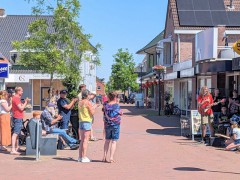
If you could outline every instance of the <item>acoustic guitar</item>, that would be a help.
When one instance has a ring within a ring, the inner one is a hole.
[[[203,104],[198,107],[198,112],[202,115],[210,115],[211,113],[211,107],[220,103],[226,102],[225,101],[225,99],[223,99],[219,101],[211,104],[210,103],[209,101],[205,101]]]

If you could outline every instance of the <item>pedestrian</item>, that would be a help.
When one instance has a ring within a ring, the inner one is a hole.
[[[24,102],[24,103],[21,102],[21,98],[23,94],[23,89],[20,87],[16,87],[15,90],[15,94],[12,98],[12,108],[13,118],[13,122],[14,128],[13,126],[12,143],[12,149],[10,154],[15,155],[20,155],[20,153],[18,151],[18,137],[21,131],[24,114],[24,109],[26,106],[26,105],[32,100],[27,97]]]
[[[202,137],[205,144],[206,142],[206,138],[207,124],[209,125],[211,133],[211,136],[214,136],[214,132],[212,124],[213,122],[213,112],[211,108],[211,106],[213,103],[213,99],[211,94],[207,86],[203,86],[200,91],[200,93],[198,97],[198,100],[199,112],[201,115],[202,133]]]
[[[77,102],[78,99],[77,98],[73,98],[70,103],[66,97],[67,97],[67,90],[61,90],[60,93],[60,97],[57,102],[59,116],[60,114],[62,117],[61,123],[59,124],[61,124],[60,128],[63,129],[68,130],[68,125],[70,120],[71,110],[76,102]]]
[[[95,96],[96,98],[96,94],[92,93],[90,93],[90,99],[89,99],[92,105],[92,106],[94,109],[98,107],[100,105],[97,105],[94,101]],[[92,125],[91,130],[90,141],[97,141],[99,140],[95,137],[94,136],[93,130],[94,116],[92,116]]]
[[[218,102],[222,100],[222,98],[219,93],[219,89],[215,88],[214,90],[213,99],[214,103],[216,103],[218,104],[212,106],[212,107],[214,118],[214,124],[218,125],[219,115],[220,117],[221,112],[221,108],[222,104],[220,103],[218,103]]]
[[[82,93],[82,99],[79,103],[79,122],[80,120],[79,127],[80,131],[81,141],[79,149],[79,155],[78,162],[83,162],[83,163],[87,162],[91,162],[91,161],[87,156],[87,151],[88,143],[90,136],[92,124],[92,120],[94,113],[94,108],[89,100],[90,98],[90,93],[88,90],[84,90],[80,93]]]
[[[231,116],[235,114],[237,115],[239,112],[239,106],[240,106],[239,102],[239,98],[237,90],[233,90],[232,94],[233,95],[229,97],[229,102],[228,106],[229,110]]]
[[[11,134],[10,115],[10,111],[12,107],[12,100],[9,96],[7,91],[3,90],[4,91],[0,91],[0,150],[3,151],[7,151],[6,145],[7,146],[9,146],[11,143]],[[9,101],[10,103],[7,102]]]
[[[78,100],[81,101],[82,99],[82,91],[86,89],[86,85],[85,84],[81,84],[79,87],[79,89]]]
[[[106,133],[104,148],[104,151],[103,162],[107,162],[107,156],[109,148],[110,146],[110,158],[109,162],[111,163],[115,162],[114,157],[114,156],[116,149],[117,142],[119,138],[120,130],[121,117],[123,114],[117,101],[117,93],[113,92],[111,92],[108,94],[108,98],[109,102],[105,104],[103,108],[104,112],[105,134]]]
[[[102,96],[102,102],[103,104],[108,101],[106,94],[104,93]]]
[[[233,121],[232,120],[231,125],[233,130],[232,131],[232,137],[234,141],[228,145],[225,149],[226,150],[231,150],[235,148],[240,146],[240,128],[239,130],[237,122]]]

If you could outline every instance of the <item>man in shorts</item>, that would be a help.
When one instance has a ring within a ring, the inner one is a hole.
[[[23,104],[21,101],[21,98],[23,93],[23,89],[20,87],[16,87],[15,90],[15,94],[12,98],[12,105],[13,121],[14,129],[13,127],[12,144],[12,149],[10,153],[10,154],[15,155],[20,155],[20,153],[18,151],[18,137],[21,131],[24,114],[24,110],[26,106],[30,101],[32,99],[26,98]]]

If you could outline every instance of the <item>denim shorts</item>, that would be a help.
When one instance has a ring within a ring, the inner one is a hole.
[[[105,138],[109,140],[117,140],[119,139],[120,129],[120,125],[116,125],[114,126],[105,126],[106,137]]]
[[[235,145],[240,144],[240,139],[236,139],[235,141],[234,139],[234,143]]]
[[[79,126],[80,130],[87,130],[85,131],[91,130],[92,124],[91,122],[79,122]]]
[[[13,133],[18,134],[19,135],[23,126],[22,121],[23,123],[23,119],[13,118],[13,127],[14,125],[13,129]]]

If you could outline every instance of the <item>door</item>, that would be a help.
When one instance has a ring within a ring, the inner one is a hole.
[[[49,100],[49,95],[48,90],[49,92],[50,87],[41,87],[41,110],[45,110],[44,109],[46,106]]]

